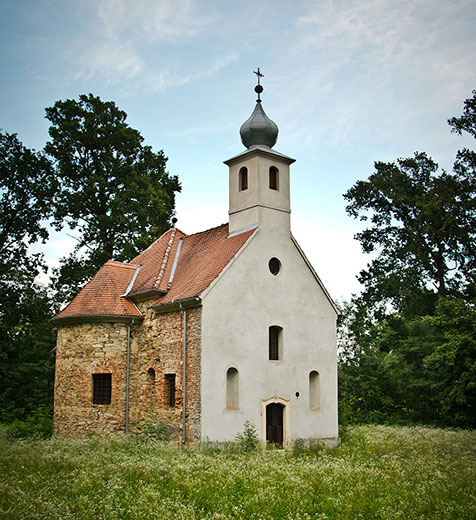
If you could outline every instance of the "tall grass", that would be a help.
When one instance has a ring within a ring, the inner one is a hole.
[[[294,450],[242,453],[190,448],[182,450],[157,442],[121,437],[78,439],[55,438],[48,440],[10,440],[0,434],[0,519],[188,519],[286,519],[290,520],[329,519],[475,519],[476,512],[476,432],[415,428],[367,426],[347,430],[338,449],[326,449],[298,444]]]

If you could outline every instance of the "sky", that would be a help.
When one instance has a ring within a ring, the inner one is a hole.
[[[183,190],[177,197],[177,227],[191,234],[228,221],[228,169],[222,162],[244,150],[238,130],[254,109],[257,66],[263,71],[263,108],[280,129],[275,150],[297,159],[291,167],[291,230],[334,299],[339,300],[361,290],[356,276],[369,260],[353,237],[364,224],[347,216],[342,195],[358,180],[367,179],[373,172],[374,161],[393,161],[423,150],[446,170],[451,170],[457,149],[474,144],[450,132],[446,119],[462,114],[463,103],[476,87],[476,0],[260,0],[31,0],[0,0],[0,129],[17,135],[26,147],[41,150],[49,138],[44,109],[59,101],[91,92],[105,101],[113,101],[128,114],[128,124],[141,132],[145,143],[166,153],[169,173],[178,174]],[[64,233],[54,234],[42,249],[50,267],[74,248],[74,239]]]

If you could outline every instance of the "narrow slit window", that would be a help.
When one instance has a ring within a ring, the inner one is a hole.
[[[108,373],[101,373],[97,374],[93,374],[93,404],[97,404],[106,405],[111,403],[112,374]]]
[[[239,172],[239,191],[243,191],[248,189],[248,171],[246,167],[242,167]]]
[[[269,360],[282,360],[282,328],[277,326],[270,326],[269,329]]]
[[[279,190],[279,172],[277,168],[273,166],[271,166],[269,170],[269,188],[273,190]]]
[[[239,409],[239,373],[237,369],[232,367],[227,370],[226,377],[226,408],[229,410],[235,410]]]
[[[165,374],[166,397],[166,402],[169,407],[175,407],[175,396],[176,384],[175,386],[176,379],[176,375],[174,374]]]

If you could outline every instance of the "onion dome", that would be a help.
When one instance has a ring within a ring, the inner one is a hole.
[[[258,68],[257,77],[258,75],[258,84],[255,88],[255,91],[258,95],[257,103],[253,112],[248,120],[243,123],[240,129],[241,140],[246,147],[249,148],[255,145],[263,145],[271,148],[276,144],[278,133],[278,127],[266,114],[263,109],[261,103],[260,95],[264,88],[260,84],[260,77],[264,77],[260,73]]]

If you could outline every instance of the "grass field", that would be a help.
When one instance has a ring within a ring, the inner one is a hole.
[[[346,430],[339,448],[327,449],[315,445],[308,449],[299,444],[294,450],[251,453],[192,448],[181,450],[153,441],[144,442],[137,438],[90,438],[82,440],[55,438],[48,440],[10,440],[0,431],[0,518],[11,519],[249,519],[406,519],[476,519],[476,431],[456,431],[422,428],[363,426]]]

